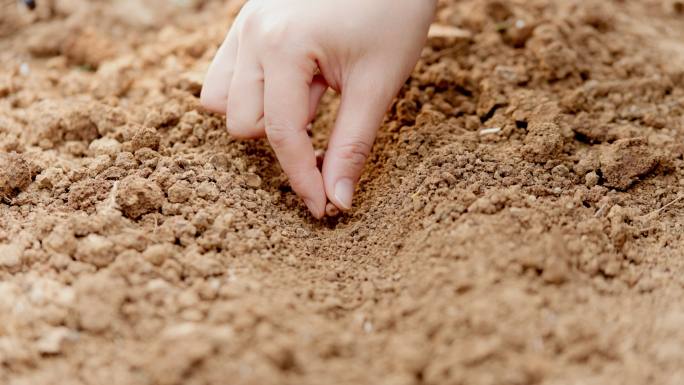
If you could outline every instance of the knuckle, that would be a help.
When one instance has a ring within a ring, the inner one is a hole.
[[[293,190],[297,193],[303,196],[305,195],[306,191],[307,182],[309,178],[307,176],[308,169],[303,171],[290,171],[287,176],[287,178]]]
[[[288,43],[286,27],[272,27],[265,30],[262,30],[260,36],[260,44],[269,52],[282,52],[287,49]]]
[[[347,143],[338,148],[339,157],[352,167],[359,169],[363,168],[368,157],[371,151],[371,145],[361,140],[355,140]]]
[[[269,15],[256,13],[245,19],[242,28],[243,35],[252,39],[256,39],[262,47],[269,50],[278,49],[285,49],[287,41],[291,35],[291,24],[280,22],[277,20],[269,20]]]
[[[265,124],[267,136],[270,142],[273,147],[282,147],[286,145],[289,139],[291,134],[291,130],[288,125],[282,122],[274,122],[272,119],[266,118]]]
[[[249,132],[253,131],[254,126],[255,126],[254,122],[250,122],[238,116],[231,116],[226,119],[227,126],[228,132],[232,135],[237,137],[241,137],[250,136]]]

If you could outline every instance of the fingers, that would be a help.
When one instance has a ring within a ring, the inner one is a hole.
[[[326,197],[321,174],[316,165],[316,161],[312,145],[305,128],[309,120],[311,99],[311,86],[313,71],[315,63],[302,63],[291,60],[279,60],[264,64],[265,84],[264,92],[265,122],[265,129],[267,137],[284,171],[288,177],[294,191],[302,198],[313,215],[317,218],[322,218],[325,212]]]
[[[233,77],[234,69],[238,48],[238,22],[236,21],[233,25],[210,65],[201,91],[200,100],[203,106],[208,110],[213,112],[222,114],[226,112],[227,101],[231,80]]]
[[[238,50],[238,55],[228,97],[226,120],[229,133],[235,137],[245,139],[256,138],[264,136],[264,126],[263,122],[264,108],[264,77],[262,69],[256,54],[252,49],[252,45],[246,44],[241,44]]]
[[[334,205],[343,210],[351,209],[355,187],[363,170],[366,161],[369,155],[379,127],[395,93],[393,89],[389,90],[382,84],[376,84],[384,79],[382,71],[366,71],[359,77],[352,77],[342,90],[341,102],[334,128],[330,138],[323,166],[324,183],[327,196]]]

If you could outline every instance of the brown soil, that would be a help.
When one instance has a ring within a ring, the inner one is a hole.
[[[33,14],[19,8],[2,9],[0,35],[0,200],[0,384],[165,384],[681,384],[684,378],[684,7],[680,0],[469,0],[441,2],[436,28],[418,66],[389,113],[360,186],[353,212],[316,222],[290,189],[265,141],[239,142],[228,137],[221,117],[203,112],[198,101],[202,76],[239,4],[216,1],[44,0]],[[336,97],[328,95],[313,128],[316,146],[322,149],[336,108]]]

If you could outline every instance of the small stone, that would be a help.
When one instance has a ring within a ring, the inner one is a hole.
[[[4,245],[0,245],[0,267],[3,267],[12,271],[19,268],[22,262],[23,248],[16,244],[6,244]]]
[[[169,202],[174,203],[183,203],[189,200],[193,193],[190,183],[184,180],[180,180],[182,181],[178,181],[171,186],[168,191],[168,196]]]
[[[585,185],[590,188],[596,186],[598,183],[600,179],[597,173],[593,171],[588,173],[585,176]]]
[[[115,157],[117,153],[121,152],[121,143],[114,139],[105,137],[105,138],[96,139],[90,143],[89,150],[93,156],[106,155],[111,157]]]
[[[248,187],[254,188],[258,188],[260,187],[262,182],[260,177],[256,174],[250,173],[245,176],[245,180]]]
[[[83,262],[89,263],[101,268],[109,265],[115,258],[114,247],[114,243],[108,239],[100,235],[95,234],[91,234],[80,240],[75,254],[75,258]]]

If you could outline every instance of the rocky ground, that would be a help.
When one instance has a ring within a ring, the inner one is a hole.
[[[227,135],[222,118],[202,111],[198,99],[203,73],[240,5],[232,2],[193,0],[122,0],[118,1],[44,0],[33,13],[5,1],[0,18],[0,354],[0,384],[382,384],[386,385],[489,384],[681,384],[684,374],[684,3],[679,0],[441,0],[435,29],[417,67],[388,114],[360,186],[353,212],[316,222],[292,192],[266,141],[238,142]],[[337,97],[328,94],[312,128],[316,147],[323,150],[336,109]]]

